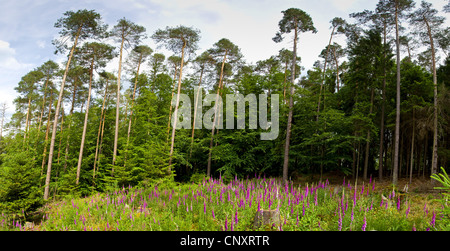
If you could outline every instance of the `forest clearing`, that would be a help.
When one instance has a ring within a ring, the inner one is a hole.
[[[372,231],[433,231],[450,230],[449,201],[450,180],[447,175],[450,162],[450,31],[446,18],[450,12],[450,2],[436,8],[428,1],[398,0],[379,0],[372,8],[346,14],[349,18],[331,17],[327,21],[326,40],[313,65],[305,65],[306,42],[304,38],[318,34],[317,22],[305,10],[295,7],[276,11],[278,22],[271,32],[271,44],[280,48],[277,54],[254,62],[248,62],[239,46],[224,36],[200,50],[201,30],[184,24],[148,30],[149,23],[121,18],[114,24],[105,22],[107,16],[94,9],[67,10],[53,21],[52,48],[57,56],[49,57],[33,67],[15,83],[14,111],[8,116],[7,102],[0,103],[0,230],[33,231],[131,231]]]
[[[163,184],[145,188],[124,188],[102,194],[98,193],[85,198],[70,198],[50,203],[40,210],[35,222],[24,222],[22,217],[13,220],[2,214],[0,230],[17,231],[192,231],[424,231],[449,230],[449,210],[443,210],[445,198],[430,186],[429,181],[418,179],[411,184],[406,180],[400,180],[398,185],[403,186],[403,192],[392,188],[387,181],[379,183],[374,180],[359,184],[344,179],[341,184],[331,185],[328,179],[324,182],[300,184],[292,182],[285,184],[279,179],[257,177],[244,180],[233,179],[226,182],[221,178],[206,180],[176,186]],[[257,223],[258,215],[268,211],[275,213],[266,221]]]

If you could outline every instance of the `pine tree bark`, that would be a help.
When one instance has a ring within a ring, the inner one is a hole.
[[[50,121],[52,105],[52,90],[50,93],[50,99],[48,111],[48,116],[46,130],[45,138],[44,143],[45,141],[44,146],[43,157],[41,169],[41,177],[43,174],[43,172],[45,164],[47,151],[49,130],[50,126]]]
[[[202,66],[201,70],[199,82],[198,87],[198,91],[196,95],[195,102],[194,110],[193,123],[191,137],[191,142],[189,158],[190,158],[192,154],[192,150],[194,139],[195,123],[196,125],[197,110],[199,95],[201,91],[200,87],[201,87],[202,80],[204,69]]]
[[[211,173],[211,167],[212,151],[215,128],[215,127],[217,116],[217,111],[219,104],[219,98],[220,90],[222,86],[223,76],[224,67],[227,56],[228,51],[225,51],[225,54],[222,63],[221,69],[221,73],[219,79],[219,84],[216,97],[214,109],[214,117],[212,126],[210,143],[208,156],[207,171],[207,177],[210,177]]]
[[[120,98],[120,94],[121,74],[122,62],[123,52],[124,42],[125,40],[123,36],[122,38],[120,50],[119,61],[118,75],[117,84],[117,90],[116,111],[115,132],[114,141],[113,154],[113,158],[111,174],[113,177],[114,175],[114,165],[116,164],[116,160],[118,143],[119,123],[119,118]]]
[[[49,196],[49,187],[51,175],[51,170],[53,158],[54,146],[56,137],[57,125],[62,99],[63,99],[64,87],[71,60],[78,41],[79,36],[81,32],[82,27],[80,26],[77,32],[74,43],[71,50],[63,77],[57,104],[53,126],[51,141],[50,143],[49,156],[47,171],[44,192],[44,200],[47,200]]]
[[[364,167],[363,174],[363,179],[366,180],[367,180],[368,167],[369,153],[370,149],[371,131],[372,130],[368,129],[367,132],[365,155]],[[374,94],[374,88],[371,88],[371,102],[370,107],[369,116],[371,115],[373,110]]]
[[[293,57],[292,64],[291,81],[289,103],[289,109],[287,125],[285,145],[284,153],[283,172],[283,181],[286,183],[288,179],[289,151],[292,122],[293,112],[293,104],[294,86],[296,66],[297,45],[298,35],[298,29],[296,24],[294,34]],[[294,23],[297,23],[297,20],[294,20]]]
[[[95,180],[95,178],[97,162],[99,146],[99,142],[102,128],[102,122],[105,120],[103,119],[105,106],[107,92],[108,88],[108,79],[106,80],[105,89],[105,94],[104,94],[102,106],[101,111],[100,121],[98,130],[98,134],[96,144],[96,148],[94,157],[93,176],[93,180]]]
[[[387,42],[387,33],[386,29],[387,25],[385,21],[384,23],[383,32],[384,36],[383,37],[384,53],[383,76],[382,97],[381,111],[380,132],[379,156],[379,179],[382,180],[383,178],[383,159],[384,133],[384,123],[385,111],[386,89],[386,80],[387,76],[386,61],[386,47],[385,49]]]
[[[438,109],[437,111],[438,105],[437,103],[438,95],[437,77],[436,70],[436,61],[434,44],[433,37],[431,32],[431,28],[427,19],[424,16],[424,20],[427,27],[427,32],[429,37],[432,55],[432,64],[433,76],[434,92],[434,96],[433,119],[433,142],[432,159],[431,174],[435,174],[437,173],[438,157],[437,151],[438,145]]]
[[[413,126],[412,139],[411,147],[410,160],[410,180],[409,182],[411,185],[412,181],[412,177],[414,162],[414,152],[415,134],[415,110],[413,107],[413,118],[412,122]]]
[[[396,43],[397,65],[397,73],[396,96],[396,121],[395,128],[394,151],[393,168],[392,181],[393,185],[397,185],[398,181],[399,158],[399,154],[400,122],[400,78],[401,80],[400,71],[400,66],[401,62],[400,57],[399,32],[398,17],[398,3],[396,0],[395,7],[395,16],[396,38]]]
[[[28,105],[26,117],[26,123],[24,136],[23,143],[23,151],[26,143],[26,141],[28,131],[30,116],[31,99],[31,97],[29,97],[28,101]]]
[[[172,104],[170,104],[169,109],[169,113],[167,129],[167,133],[166,144],[168,144],[170,133],[170,127],[172,115],[172,111],[173,109]],[[175,64],[174,71],[173,84],[171,96],[171,100],[172,100],[174,95],[176,84],[177,67]]]
[[[184,62],[184,54],[186,45],[186,41],[184,41],[183,46],[181,52],[182,52],[181,59],[180,72],[178,82],[177,96],[175,109],[174,114],[175,121],[173,123],[171,141],[171,146],[169,156],[169,164],[168,171],[169,175],[171,173],[172,163],[173,152],[174,148],[175,132],[178,119],[177,118],[179,103],[181,90],[181,86],[182,74]]]
[[[132,120],[134,105],[135,96],[136,94],[137,84],[139,76],[139,72],[142,59],[142,54],[141,54],[139,59],[136,76],[135,79],[133,94],[131,102],[130,112],[128,128],[127,136],[127,140],[125,152],[124,161],[124,166],[125,168],[126,164],[128,150],[130,135],[131,130]]]
[[[89,84],[88,97],[86,105],[85,117],[82,135],[78,161],[77,167],[76,184],[78,186],[79,182],[81,167],[83,157],[83,153],[85,141],[87,126],[89,111],[90,101],[91,97],[92,83],[93,72],[94,64],[94,56],[93,58],[90,67],[90,75]]]

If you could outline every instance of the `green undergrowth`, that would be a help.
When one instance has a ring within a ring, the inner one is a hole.
[[[69,231],[67,230],[92,231],[136,231],[246,231],[250,230],[315,231],[424,231],[445,229],[445,219],[449,219],[442,209],[441,202],[424,195],[403,193],[395,189],[378,187],[374,182],[358,185],[347,183],[331,186],[328,181],[310,184],[295,185],[291,182],[286,185],[277,179],[260,178],[223,182],[223,179],[204,179],[195,183],[174,185],[168,186],[163,184],[155,185],[146,188],[136,187],[123,188],[107,193],[98,193],[84,198],[69,198],[49,203],[42,209],[42,218],[34,223],[25,222],[18,217],[2,214],[0,218],[0,230]],[[255,228],[254,223],[255,215],[263,210],[279,211],[279,217],[269,224]]]

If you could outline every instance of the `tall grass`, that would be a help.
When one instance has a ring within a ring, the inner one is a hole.
[[[360,231],[381,230],[385,231],[438,230],[440,221],[436,219],[437,212],[430,207],[433,201],[424,202],[423,199],[399,193],[394,190],[378,189],[371,179],[368,184],[355,185],[348,182],[338,186],[331,186],[328,181],[311,184],[282,183],[279,179],[257,177],[250,179],[239,180],[236,178],[227,183],[222,179],[204,179],[200,182],[169,187],[154,186],[147,188],[136,188],[130,187],[103,194],[98,193],[89,197],[65,200],[49,204],[41,222],[32,226],[8,217],[3,214],[0,218],[0,230],[34,230],[57,231],[75,230],[82,231],[102,231],[106,230],[121,231],[135,230],[166,231],[182,230],[187,231],[231,231],[254,230],[307,231]],[[281,220],[271,225],[264,225],[256,230],[253,225],[255,215],[259,210],[278,210]]]

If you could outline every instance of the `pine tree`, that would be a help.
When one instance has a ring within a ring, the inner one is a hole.
[[[49,189],[51,174],[51,170],[53,158],[54,147],[56,136],[57,126],[60,109],[64,91],[64,86],[71,61],[76,47],[79,40],[83,40],[97,35],[102,33],[106,27],[100,23],[101,15],[92,10],[91,11],[85,10],[80,10],[76,12],[72,11],[68,11],[64,13],[64,17],[59,19],[55,25],[56,28],[61,28],[60,35],[67,38],[60,41],[55,39],[54,43],[57,47],[58,51],[63,52],[68,48],[65,42],[68,39],[72,41],[73,39],[73,44],[71,49],[69,55],[62,81],[54,118],[52,134],[50,145],[46,179],[44,191],[44,200],[47,200],[49,195]]]
[[[288,176],[289,154],[289,150],[291,131],[292,126],[293,108],[293,101],[295,78],[296,68],[297,48],[298,38],[299,32],[304,32],[311,31],[315,34],[317,31],[310,16],[302,10],[294,8],[291,8],[281,12],[283,13],[283,18],[279,22],[279,27],[280,31],[275,34],[277,35],[273,38],[274,42],[281,42],[283,39],[282,35],[286,33],[290,33],[294,29],[293,50],[293,57],[292,62],[290,85],[291,83],[290,91],[289,106],[289,110],[286,134],[286,138],[284,151],[283,176],[283,181],[287,183]]]

